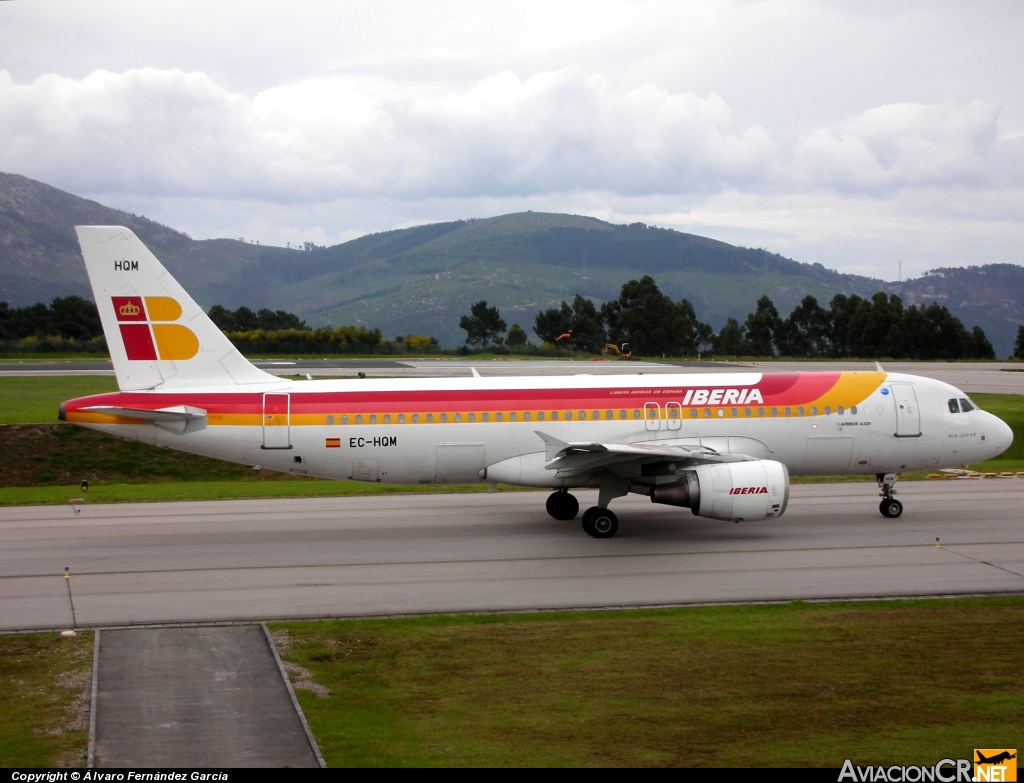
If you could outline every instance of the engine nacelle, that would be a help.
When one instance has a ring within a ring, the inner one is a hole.
[[[651,487],[651,502],[688,507],[698,516],[733,521],[751,521],[781,517],[786,510],[789,496],[789,475],[785,464],[772,460],[755,460],[742,462],[709,464],[698,466],[687,472],[682,480],[673,484]]]

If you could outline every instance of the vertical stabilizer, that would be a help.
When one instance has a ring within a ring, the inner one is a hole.
[[[130,229],[117,226],[77,226],[76,230],[119,386],[124,391],[163,387],[220,386],[279,382],[276,377],[258,369],[249,363]]]

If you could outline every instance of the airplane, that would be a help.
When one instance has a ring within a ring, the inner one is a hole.
[[[58,418],[120,437],[261,468],[320,478],[409,485],[477,482],[553,489],[545,508],[555,520],[575,520],[580,506],[570,489],[597,488],[598,502],[581,516],[583,531],[596,538],[611,538],[619,527],[609,503],[632,492],[650,497],[651,502],[689,509],[697,516],[733,522],[778,519],[787,511],[791,475],[876,475],[883,516],[896,519],[904,511],[894,489],[898,473],[952,467],[994,458],[1012,445],[1012,431],[1001,419],[979,409],[962,390],[934,379],[876,371],[678,374],[492,378],[378,379],[287,380],[264,372],[248,362],[130,229],[118,226],[78,226],[76,230],[120,391],[70,400],[61,405]]]
[[[985,757],[981,752],[976,750],[976,753],[978,757],[976,763],[981,764],[990,764],[997,765],[1008,760],[1015,759],[1017,755],[1016,753],[1011,753],[1007,751],[1003,751],[990,758]]]

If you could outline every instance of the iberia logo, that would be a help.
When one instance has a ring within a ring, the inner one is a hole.
[[[128,360],[186,360],[195,356],[199,349],[198,337],[187,327],[172,322],[181,317],[182,310],[178,302],[171,297],[111,297]]]
[[[1017,749],[975,749],[974,772],[973,781],[997,781],[1001,783],[1011,783],[1017,780]]]

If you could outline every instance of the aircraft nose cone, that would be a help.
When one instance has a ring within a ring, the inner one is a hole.
[[[999,453],[1005,452],[1012,444],[1014,437],[1012,428],[1001,419],[997,419],[998,425],[996,438],[999,449]]]

